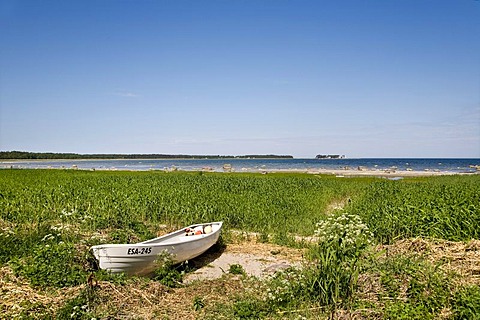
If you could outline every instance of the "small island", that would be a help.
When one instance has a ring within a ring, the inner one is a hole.
[[[316,159],[344,159],[345,157],[345,155],[326,154],[320,154],[316,156]]]

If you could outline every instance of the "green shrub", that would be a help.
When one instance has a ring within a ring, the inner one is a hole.
[[[319,243],[333,248],[341,254],[347,256],[346,258],[358,258],[367,247],[373,243],[373,236],[366,224],[364,224],[360,216],[346,212],[339,212],[335,215],[329,216],[324,220],[316,224],[315,236],[318,237]]]
[[[356,287],[359,272],[358,257],[350,257],[342,253],[341,249],[333,243],[324,243],[318,245],[313,256],[314,258],[311,266],[305,269],[304,273],[306,281],[308,285],[307,292],[311,299],[316,300],[321,304],[335,306],[341,304],[346,304],[352,297]]]
[[[449,277],[440,269],[429,262],[425,261],[418,257],[392,256],[383,261],[380,261],[377,266],[383,291],[379,289],[379,296],[386,301],[384,313],[386,319],[433,319],[438,318],[443,308],[450,306],[452,285]]]
[[[235,303],[233,307],[233,312],[235,319],[260,319],[265,317],[268,313],[266,306],[261,302],[257,300],[251,299],[245,300],[240,300]]]
[[[245,275],[245,271],[241,264],[233,264],[229,266],[229,272],[230,274],[239,275]]]
[[[358,215],[347,213],[349,212],[339,212],[316,224],[317,228],[315,234],[319,239],[319,244],[310,250],[310,256],[313,260],[313,268],[307,269],[308,275],[315,280],[311,287],[313,291],[312,293],[322,304],[333,305],[346,302],[352,298],[357,283],[359,272],[359,261],[365,251],[372,243],[372,235],[368,228]]]
[[[205,304],[202,298],[198,296],[195,296],[193,302],[193,307],[195,311],[199,311],[200,309],[204,308]]]
[[[407,298],[412,304],[419,305],[423,305],[430,312],[437,313],[449,302],[450,290],[450,285],[448,279],[442,274],[433,270],[430,270],[426,272],[419,270],[416,274],[412,275],[406,292]]]
[[[293,268],[290,268],[276,272],[269,280],[268,287],[266,291],[267,295],[267,300],[273,305],[279,307],[283,307],[292,303],[293,302],[299,302],[302,297],[307,295],[305,291],[308,287],[307,281],[305,279],[304,270]]]
[[[359,271],[359,261],[364,251],[371,243],[371,236],[367,227],[358,216],[342,212],[332,216],[317,224],[317,229],[315,233],[319,240],[318,244],[312,246],[309,252],[310,262],[305,265],[303,269],[297,269],[291,268],[277,273],[272,277],[267,290],[267,298],[274,306],[283,307],[303,301],[310,301],[334,308],[339,305],[348,303],[353,296],[357,283]]]
[[[455,293],[452,304],[453,318],[457,320],[465,319],[476,320],[480,319],[480,287],[476,285],[472,285],[461,289]]]
[[[52,230],[52,226],[48,222],[45,222],[34,225],[13,224],[8,227],[0,228],[0,243],[2,244],[0,247],[0,263],[6,263],[13,259],[20,258],[31,253],[32,248],[42,241],[47,234],[55,233],[55,230]]]
[[[83,290],[75,297],[67,301],[57,312],[56,319],[61,320],[65,319],[86,320],[96,319],[94,311],[94,304],[97,303],[96,298],[95,292],[95,288],[88,287]]]
[[[173,288],[177,288],[182,286],[184,272],[179,271],[173,264],[171,256],[166,251],[162,254],[160,254],[156,261],[158,267],[155,269],[153,279],[168,287]]]
[[[68,243],[61,241],[56,243],[54,235],[46,235],[43,242],[34,247],[31,255],[21,259],[17,259],[12,262],[13,268],[17,275],[25,276],[33,286],[46,287],[59,287],[74,286],[86,281],[87,273],[83,268],[84,261],[80,261],[79,255],[72,243]]]
[[[396,300],[394,301],[387,301],[385,305],[384,312],[384,319],[389,320],[425,320],[436,319],[436,316],[430,312],[426,306],[419,304],[413,304],[409,302],[405,302]]]

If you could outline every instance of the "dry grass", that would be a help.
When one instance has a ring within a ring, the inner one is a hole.
[[[16,317],[23,311],[37,305],[41,305],[45,307],[45,311],[49,312],[53,312],[63,305],[65,301],[75,296],[83,288],[79,287],[60,289],[38,290],[31,287],[27,281],[15,276],[11,268],[7,266],[0,267],[0,319],[11,319]]]
[[[377,248],[380,250],[384,249],[387,255],[409,255],[413,254],[418,255],[435,264],[440,263],[443,270],[448,272],[452,271],[459,275],[458,280],[462,284],[475,284],[480,285],[480,240],[472,240],[468,242],[457,242],[442,240],[428,240],[420,238],[401,240],[392,245],[380,246]]]
[[[278,245],[265,243],[258,243],[253,241],[249,241],[249,242],[229,244],[224,252],[250,254],[255,255],[260,257],[258,258],[265,258],[274,256],[280,258],[289,260],[291,262],[295,262],[302,261],[304,256],[305,250],[286,247]]]
[[[456,275],[452,278],[454,287],[458,287],[468,285],[480,285],[480,240],[472,240],[468,242],[455,242],[443,240],[428,240],[420,238],[400,240],[391,245],[381,245],[376,247],[375,250],[383,254],[377,258],[382,259],[388,257],[402,256],[407,257],[418,257],[424,259],[434,265],[438,265],[445,274]],[[361,300],[368,301],[377,307],[370,309],[363,310],[364,317],[359,315],[359,309],[354,312],[357,316],[355,319],[382,319],[382,312],[386,297],[380,278],[379,274],[364,273],[359,276],[358,282],[359,288],[357,292],[357,297]],[[408,281],[400,285],[398,300],[407,300]],[[452,314],[450,309],[445,308],[437,315],[438,319],[450,319]]]
[[[95,290],[98,303],[95,313],[117,319],[199,319],[213,314],[220,305],[231,305],[237,296],[244,295],[246,291],[255,294],[253,288],[260,282],[251,281],[246,278],[226,273],[220,279],[195,281],[181,288],[170,289],[157,282],[146,279],[133,279],[122,285],[103,281],[96,283]],[[445,271],[453,271],[458,274],[458,284],[480,284],[480,240],[475,240],[465,243],[439,240],[409,239],[387,246],[379,246],[376,250],[384,250],[387,255],[420,255],[434,263],[440,262]],[[7,319],[14,318],[34,304],[42,305],[52,315],[68,300],[76,296],[85,286],[70,288],[42,290],[32,288],[27,281],[15,276],[9,267],[5,266],[0,269],[0,318]],[[303,260],[303,250],[256,242],[251,240],[228,244],[224,252],[253,254],[261,258],[276,256],[295,262]],[[360,275],[360,281],[362,298],[375,300],[380,286],[374,275]],[[342,319],[359,319],[363,318],[358,310],[354,313],[338,315]],[[194,310],[194,302],[196,298],[203,302],[204,307],[197,311]],[[372,310],[366,310],[369,320],[379,316]]]

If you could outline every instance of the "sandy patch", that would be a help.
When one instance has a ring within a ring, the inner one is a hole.
[[[247,275],[262,278],[279,270],[294,266],[299,266],[303,258],[303,250],[288,248],[270,244],[254,243],[245,243],[241,244],[229,244],[221,251],[204,254],[198,258],[191,261],[192,264],[199,269],[186,275],[183,282],[187,283],[198,280],[210,280],[219,278],[228,273],[231,265],[240,265]]]

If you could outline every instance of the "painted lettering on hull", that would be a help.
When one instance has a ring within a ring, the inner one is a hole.
[[[127,253],[127,255],[140,255],[149,254],[152,252],[152,248],[150,247],[142,247],[140,248],[128,248]]]

